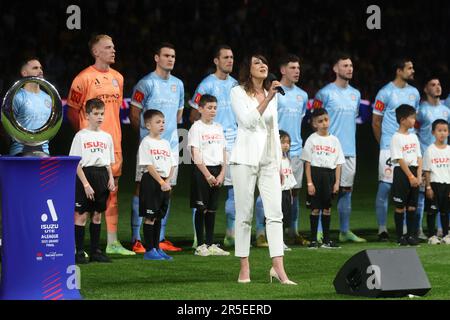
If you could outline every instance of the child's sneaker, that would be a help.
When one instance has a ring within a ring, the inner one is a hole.
[[[450,235],[446,235],[443,239],[442,237],[441,243],[448,245],[450,245]]]
[[[419,243],[418,239],[416,239],[416,238],[412,236],[408,236],[406,240],[407,240],[408,245],[412,246],[416,246],[420,244]]]
[[[213,244],[212,245],[208,247],[209,255],[220,256],[226,256],[230,255],[230,253],[220,248],[219,245]]]
[[[112,261],[99,249],[98,248],[95,252],[91,252],[89,259],[90,262],[98,262],[105,263],[109,263]]]
[[[157,250],[156,248],[157,253],[166,260],[173,260],[173,257],[166,254],[162,249],[158,248]]]
[[[83,251],[79,252],[78,251],[75,255],[75,263],[78,264],[87,264],[88,262],[87,257],[86,259],[85,252]]]
[[[330,249],[336,249],[341,248],[340,246],[333,242],[334,241],[329,240],[328,242],[324,242],[321,246],[321,248]]]
[[[316,241],[310,241],[309,246],[308,244],[308,249],[318,249],[319,247],[319,243]]]
[[[437,245],[441,243],[441,242],[437,236],[433,236],[428,239],[428,244],[435,245]]]
[[[144,254],[144,260],[164,260],[166,259],[162,257],[154,247],[152,250],[148,251]]]
[[[397,242],[399,246],[407,246],[408,244],[408,242],[405,236],[403,236],[399,238]]]
[[[284,242],[283,245],[284,251],[292,251],[292,249],[288,247]]]
[[[210,251],[208,249],[207,245],[205,244],[202,245],[197,247],[197,248],[194,253],[195,255],[202,256],[208,256],[210,255]]]

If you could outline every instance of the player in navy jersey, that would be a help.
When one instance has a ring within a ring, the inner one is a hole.
[[[223,128],[226,141],[226,150],[229,157],[237,135],[237,126],[235,116],[231,108],[231,103],[230,94],[231,88],[237,85],[237,81],[230,75],[233,69],[234,59],[232,49],[227,45],[220,45],[215,48],[213,61],[217,70],[203,79],[198,86],[194,93],[193,98],[188,102],[191,106],[190,121],[192,123],[199,119],[198,104],[202,96],[206,94],[212,95],[217,98],[217,114],[215,117],[215,121],[220,124]],[[227,194],[225,203],[226,225],[226,232],[224,242],[224,246],[234,246],[235,206],[233,189],[229,167],[225,172],[227,173],[224,184],[227,190]],[[193,247],[197,247],[195,238]],[[195,217],[195,207],[192,211]]]
[[[428,147],[435,142],[435,137],[432,132],[432,123],[436,120],[441,119],[450,122],[450,110],[446,106],[442,104],[440,99],[442,92],[442,88],[438,76],[427,76],[424,87],[425,99],[420,104],[417,116],[416,126],[420,143],[422,155],[424,154]],[[417,215],[419,238],[426,241],[429,238],[423,233],[422,226],[425,198],[425,186],[422,184],[419,195],[417,211]],[[440,215],[438,215],[438,234],[442,231],[442,227],[440,224]]]
[[[302,121],[307,109],[308,96],[307,93],[296,85],[300,78],[300,58],[292,54],[287,54],[280,59],[279,64],[280,72],[282,76],[280,82],[286,95],[277,94],[278,104],[277,108],[278,112],[278,123],[280,130],[284,130],[289,134],[291,143],[289,154],[293,172],[296,182],[296,184],[292,190],[293,201],[291,209],[291,221],[287,224],[289,227],[288,236],[296,243],[303,245],[307,245],[308,241],[298,234],[299,208],[298,192],[302,185],[304,167],[303,160],[300,159],[303,143],[301,132]],[[257,212],[262,210],[262,202],[259,196],[256,205],[257,217],[262,215]]]
[[[143,113],[149,109],[155,109],[160,111],[164,114],[165,120],[165,130],[161,137],[170,142],[171,150],[178,164],[179,146],[179,141],[177,129],[177,124],[181,122],[184,105],[184,87],[182,81],[171,74],[175,64],[175,49],[173,45],[169,43],[162,43],[158,47],[155,53],[154,58],[156,65],[155,71],[150,73],[140,80],[134,88],[131,101],[130,118],[133,128],[140,130],[140,141],[149,133],[143,122]],[[146,252],[140,241],[140,227],[142,223],[142,219],[139,215],[139,183],[145,168],[136,165],[136,189],[132,203],[132,217],[131,221],[132,233],[133,251],[141,253]],[[170,204],[167,213],[161,222],[160,249],[168,251],[180,251],[181,248],[176,247],[169,241],[165,239],[165,228],[170,209]],[[172,186],[176,185],[177,170],[176,168],[171,183]]]
[[[50,96],[42,90],[37,83],[26,83],[23,87],[18,90],[13,99],[13,111],[17,120],[22,126],[31,130],[39,129],[47,122],[50,117],[52,104],[52,100]],[[27,77],[31,76],[36,77],[43,78],[43,69],[41,64],[37,58],[29,58],[23,62],[20,69],[20,73],[22,77]],[[9,153],[12,155],[21,155],[24,150],[24,145],[14,140],[12,140]],[[48,142],[42,145],[42,149],[44,152],[49,153]]]
[[[342,171],[337,205],[338,209],[340,224],[340,228],[339,241],[365,242],[366,240],[355,235],[350,229],[351,201],[352,190],[356,171],[356,119],[359,113],[359,108],[361,96],[359,91],[351,86],[349,83],[353,76],[353,64],[350,56],[339,52],[336,56],[333,62],[333,70],[336,75],[336,80],[323,88],[316,94],[312,108],[323,108],[327,110],[330,118],[330,133],[338,138],[343,150],[345,157],[345,162],[342,167]]]
[[[378,237],[380,241],[388,241],[389,237],[386,223],[387,217],[388,201],[392,183],[393,175],[393,167],[390,156],[390,142],[394,133],[398,130],[399,126],[396,121],[395,112],[396,108],[404,103],[412,106],[417,110],[420,99],[420,95],[417,89],[407,83],[414,80],[414,71],[412,59],[403,58],[398,60],[394,63],[395,75],[395,79],[383,87],[377,94],[373,110],[372,125],[374,135],[380,146],[379,169],[379,183],[376,198],[376,211],[378,226]]]

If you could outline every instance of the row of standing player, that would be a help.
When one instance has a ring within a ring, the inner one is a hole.
[[[102,128],[113,136],[117,167],[112,169],[117,184],[121,166],[121,144],[120,123],[118,116],[123,91],[123,77],[109,66],[115,62],[115,52],[111,37],[101,35],[94,38],[90,43],[90,50],[95,59],[95,64],[82,71],[75,79],[70,90],[68,102],[69,108],[68,116],[75,129],[86,127],[87,121],[83,111],[86,100],[95,97],[100,97],[113,108],[105,108],[105,124]],[[339,193],[338,208],[340,220],[340,241],[365,241],[352,233],[349,228],[351,208],[351,188],[353,181],[356,155],[355,148],[356,117],[359,104],[359,92],[348,84],[354,72],[350,57],[342,57],[334,61],[333,68],[337,79],[319,91],[314,102],[315,107],[322,106],[329,111],[332,126],[329,131],[334,134],[342,141],[346,162],[345,167],[349,167],[349,182],[344,184]],[[165,116],[167,127],[163,137],[169,141],[172,149],[178,155],[178,136],[175,128],[180,121],[184,105],[184,90],[183,83],[171,74],[175,63],[175,48],[169,44],[162,44],[155,53],[156,70],[138,82],[133,91],[130,115],[132,126],[140,131],[141,140],[147,133],[143,122],[142,111],[151,108],[161,110]],[[297,60],[280,63],[281,81],[287,94],[280,97],[279,109],[280,127],[289,133],[292,140],[291,157],[298,184],[294,190],[294,198],[292,212],[291,234],[296,235],[298,223],[298,199],[296,191],[300,188],[303,166],[301,162],[296,167],[295,162],[302,148],[301,131],[301,122],[305,113],[308,98],[306,93],[295,85],[299,81],[301,63]],[[383,88],[377,96],[374,113],[374,134],[380,142],[380,155],[385,153],[386,143],[395,130],[396,125],[391,119],[396,107],[406,101],[417,108],[420,99],[418,91],[407,83],[413,79],[414,70],[411,61],[402,61],[395,66],[395,79]],[[198,87],[190,103],[195,109],[196,101],[206,92],[218,97],[218,110],[216,120],[222,124],[227,142],[227,152],[231,148],[236,132],[236,126],[230,106],[229,91],[238,82],[230,76],[233,66],[233,54],[231,48],[223,46],[216,50],[214,58],[216,72],[205,78]],[[117,239],[117,187],[108,204],[106,215],[109,253],[133,254],[121,246]],[[381,177],[377,200],[377,212],[380,234],[386,234],[386,222],[387,204],[390,182]],[[227,219],[226,244],[231,244],[233,240],[234,207],[232,186],[228,186],[227,198],[225,208]],[[132,204],[132,238],[135,251],[141,250],[139,233],[141,221],[138,215],[139,200],[136,192]],[[162,223],[160,239],[164,249],[179,250],[168,241],[164,241],[165,226],[168,214]],[[261,218],[256,229],[263,230],[264,222]],[[383,168],[388,164],[387,157],[384,161],[380,160]],[[427,101],[436,98],[427,93]],[[176,175],[171,184],[176,183]],[[384,173],[390,170],[379,169]],[[430,109],[436,105],[430,103]],[[191,119],[195,119],[194,111]],[[257,211],[262,207],[257,205]]]

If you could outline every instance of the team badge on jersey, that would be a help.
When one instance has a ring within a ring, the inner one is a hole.
[[[353,94],[351,94],[351,99],[352,101],[356,101],[356,96]]]
[[[410,94],[412,95],[409,96],[409,100],[412,101],[416,100],[415,99],[415,95]]]
[[[138,90],[137,89],[133,97],[133,100],[138,101],[136,102],[140,103],[142,102],[144,98],[144,94]]]
[[[119,85],[118,81],[115,79],[112,80],[112,84],[114,87],[118,87]]]
[[[298,102],[303,102],[303,99],[301,95],[297,95],[297,97],[296,98]]]
[[[175,84],[171,86],[171,90],[172,92],[176,92],[177,88],[177,87]]]
[[[385,106],[385,105],[382,101],[378,100],[377,100],[375,104],[375,109],[378,111],[382,112],[384,110]]]
[[[199,102],[202,96],[200,93],[196,93],[198,94],[195,96],[194,102],[198,105]]]

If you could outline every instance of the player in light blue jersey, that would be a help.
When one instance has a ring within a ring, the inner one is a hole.
[[[305,238],[298,233],[299,209],[299,200],[298,196],[302,183],[304,165],[300,157],[302,150],[303,142],[301,132],[302,121],[305,115],[307,108],[308,97],[307,93],[296,85],[300,78],[300,58],[292,54],[287,54],[280,59],[279,64],[280,72],[282,76],[280,82],[286,95],[277,94],[278,104],[278,121],[279,129],[285,131],[290,135],[291,145],[289,152],[293,173],[297,184],[292,190],[293,201],[291,209],[291,221],[286,225],[289,225],[288,232],[288,236],[293,244],[307,245],[310,243]],[[263,210],[262,202],[259,196],[256,203],[256,216],[262,216],[257,212]],[[257,223],[257,236],[260,228]]]
[[[33,130],[41,128],[48,120],[50,118],[52,105],[52,100],[50,96],[42,90],[37,83],[26,83],[23,88],[19,89],[15,95],[13,101],[13,111],[17,121],[24,127]],[[37,58],[31,58],[24,61],[21,66],[20,73],[22,77],[28,77],[32,76],[36,77],[43,78],[43,69],[41,64]],[[9,153],[14,156],[21,155],[27,151],[27,147],[20,143],[14,140],[12,140]],[[48,143],[42,144],[42,149],[45,153],[49,153]]]
[[[227,45],[220,45],[215,48],[213,61],[217,70],[203,79],[200,83],[195,91],[193,96],[189,103],[191,107],[190,120],[192,123],[199,119],[198,104],[202,95],[207,94],[214,95],[217,99],[217,114],[214,120],[223,126],[226,143],[227,159],[229,157],[237,135],[237,125],[234,113],[231,108],[230,92],[232,87],[238,84],[236,80],[230,75],[233,69],[234,59],[232,49]],[[235,212],[234,195],[229,166],[226,171],[226,177],[224,183],[227,193],[225,204],[226,224],[227,225],[225,234],[224,245],[229,247],[234,245],[234,232]],[[196,210],[192,208],[193,219],[194,219]],[[193,247],[196,247],[195,231]]]
[[[175,62],[175,49],[173,45],[169,43],[163,43],[157,47],[154,57],[156,67],[155,71],[149,74],[140,80],[134,88],[131,102],[130,117],[131,123],[134,129],[139,129],[141,141],[149,133],[145,127],[143,119],[143,113],[149,109],[155,109],[160,111],[164,114],[165,120],[165,129],[161,137],[169,142],[173,153],[176,157],[178,162],[179,148],[177,124],[181,122],[184,105],[184,87],[181,80],[171,75]],[[143,172],[142,168],[136,165],[136,188],[132,203],[132,217],[131,221],[133,250],[138,253],[146,252],[141,243],[140,232],[140,227],[142,223],[142,219],[139,215],[139,185]],[[174,251],[181,251],[181,248],[176,247],[169,241],[165,239],[165,228],[170,209],[170,203],[169,208],[165,217],[161,222],[160,248],[163,250]],[[177,169],[171,182],[172,186],[176,185]]]
[[[424,91],[426,99],[421,102],[416,119],[416,125],[422,154],[424,154],[428,147],[435,142],[435,137],[432,133],[432,124],[435,120],[442,119],[450,123],[450,111],[448,107],[442,104],[440,99],[442,92],[440,81],[437,76],[429,76],[425,82]],[[418,237],[423,240],[428,240],[428,237],[423,232],[422,225],[425,197],[425,190],[424,186],[421,186],[418,200],[417,213],[418,228],[419,232]],[[438,215],[438,232],[439,236],[442,236],[442,227],[440,221],[440,215]]]
[[[333,70],[336,75],[336,80],[323,88],[316,94],[313,105],[314,108],[323,108],[327,110],[330,118],[330,133],[337,137],[342,146],[343,152],[345,156],[345,162],[342,167],[342,171],[337,205],[339,214],[340,228],[339,241],[342,242],[350,241],[355,242],[366,242],[366,240],[354,234],[350,229],[351,201],[352,190],[356,171],[356,119],[359,113],[359,108],[361,97],[360,92],[349,84],[353,74],[353,66],[351,58],[348,55],[340,53],[336,57],[333,62]]]
[[[393,177],[393,167],[390,157],[390,142],[394,133],[398,130],[399,126],[396,120],[395,111],[397,107],[403,104],[407,104],[412,106],[417,110],[419,105],[420,95],[416,88],[408,84],[408,82],[414,80],[414,69],[411,59],[399,59],[394,65],[396,75],[394,80],[385,85],[377,94],[373,110],[372,125],[374,135],[380,146],[379,169],[379,183],[376,198],[376,211],[378,227],[378,237],[379,241],[389,241],[386,219],[387,220],[388,201]]]
[[[445,101],[444,104],[445,105],[449,108],[450,108],[450,93],[449,95]]]

